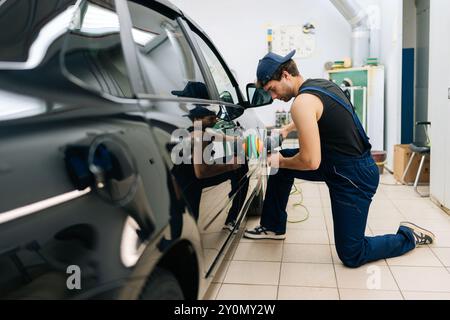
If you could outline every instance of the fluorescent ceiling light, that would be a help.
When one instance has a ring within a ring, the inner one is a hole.
[[[0,121],[5,120],[11,120],[21,118],[34,116],[45,113],[47,109],[44,101],[35,98],[24,96],[6,91],[0,90],[0,95],[2,102],[0,105]]]
[[[141,29],[132,28],[132,35],[135,42],[140,45],[144,46],[153,39],[155,38],[155,35],[151,33],[140,30]]]
[[[93,4],[89,4],[86,11],[80,30],[81,32],[89,34],[95,34],[116,33],[120,32],[118,15],[114,12]]]
[[[80,31],[84,33],[95,35],[105,34],[110,33],[120,33],[120,26],[118,16],[115,12],[99,6],[91,4],[90,3],[86,11]],[[132,28],[132,35],[135,42],[140,45],[144,46],[156,36],[152,34],[136,28]]]

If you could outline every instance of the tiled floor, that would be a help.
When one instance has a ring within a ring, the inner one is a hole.
[[[295,183],[303,194],[303,204],[309,209],[309,219],[304,222],[288,224],[286,241],[261,240],[257,241],[241,238],[236,241],[234,250],[228,255],[207,295],[207,299],[233,299],[264,300],[317,299],[323,300],[350,299],[395,299],[441,299],[450,300],[450,217],[427,198],[423,199],[416,194],[411,187],[396,185],[391,174],[384,174],[370,211],[366,232],[367,236],[396,233],[400,221],[409,220],[432,230],[437,236],[436,244],[419,248],[401,257],[375,262],[356,269],[345,268],[338,258],[333,241],[333,227],[328,190],[325,184],[309,183],[298,180]],[[293,194],[288,205],[289,221],[302,220],[306,214],[305,208],[293,205],[301,200],[302,196]],[[260,220],[253,218],[248,218],[247,229],[257,225]]]

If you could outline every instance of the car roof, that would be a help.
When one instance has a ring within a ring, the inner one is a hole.
[[[163,5],[167,7],[181,15],[183,15],[182,14],[181,10],[170,2],[166,0],[154,0],[154,1]]]
[[[18,0],[14,1],[10,1],[0,7],[0,46],[2,49],[0,52],[0,62],[15,63],[25,63],[28,59],[31,46],[38,36],[43,26],[60,14],[70,6],[75,4],[77,0],[51,0],[32,2],[25,0]],[[168,0],[131,0],[144,6],[157,7],[174,18],[182,16],[198,29],[203,32],[192,20],[184,16],[182,11]],[[110,7],[113,0],[90,0],[93,2],[106,7]],[[12,69],[15,69],[13,65]]]

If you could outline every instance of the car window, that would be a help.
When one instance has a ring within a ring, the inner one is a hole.
[[[30,69],[36,66],[40,63],[45,52],[49,46],[58,36],[60,31],[66,27],[65,23],[71,16],[71,8],[76,2],[76,0],[50,0],[40,1],[18,0],[10,1],[0,0],[0,66],[8,66],[7,69]],[[56,19],[60,23],[55,23]],[[25,64],[28,60],[29,64]],[[10,64],[4,65],[9,62]]]
[[[219,95],[221,101],[232,103],[238,103],[238,99],[237,95],[236,90],[227,74],[225,69],[216,55],[211,49],[205,41],[196,33],[194,33],[198,44],[200,47],[206,60],[215,82]]]
[[[76,11],[65,44],[63,54],[63,65],[69,77],[80,85],[87,87],[89,89],[99,91],[105,94],[120,97],[130,98],[134,96],[129,79],[121,44],[120,37],[120,29],[118,16],[115,9],[113,1],[95,1],[87,0],[82,2],[80,6]]]
[[[188,42],[176,20],[173,20],[145,6],[129,1],[128,5],[130,12],[133,27],[132,31],[133,39],[137,47],[138,55],[144,78],[150,85],[152,93],[160,96],[200,98],[203,99],[210,99],[209,94],[199,67],[190,47]]]

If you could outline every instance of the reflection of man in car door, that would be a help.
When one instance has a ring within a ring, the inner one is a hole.
[[[227,195],[230,197],[236,194],[233,200],[232,206],[229,212],[225,223],[227,228],[231,230],[234,227],[235,221],[243,205],[248,191],[248,181],[243,180],[248,170],[247,165],[243,165],[237,164],[237,160],[235,156],[227,159],[226,155],[218,161],[214,161],[214,149],[210,153],[211,159],[201,159],[201,161],[193,161],[194,147],[194,143],[192,143],[190,161],[174,166],[173,173],[185,195],[193,213],[196,219],[198,219],[202,190],[209,187],[218,185],[228,180],[231,180],[231,192]],[[192,138],[191,142],[198,138],[201,143],[201,153],[204,157],[204,150],[210,146],[211,141],[203,141],[206,130],[210,130],[217,124],[217,117],[216,113],[200,105],[198,105],[186,115],[194,123],[188,130]],[[195,82],[189,82],[183,91],[172,91],[172,93],[178,96],[197,98],[204,99],[209,99],[206,87],[203,83]],[[208,135],[211,136],[211,140],[234,140],[236,139],[216,132],[208,131]],[[241,180],[244,184],[240,187]]]

